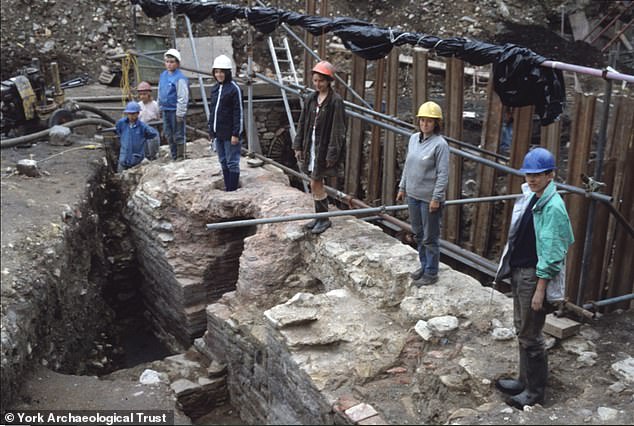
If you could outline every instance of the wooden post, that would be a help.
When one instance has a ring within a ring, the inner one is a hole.
[[[446,128],[445,133],[448,136],[458,140],[462,140],[463,124],[464,86],[463,82],[464,78],[464,68],[463,61],[455,58],[449,58],[447,62],[445,83],[447,104],[445,124]],[[443,231],[444,239],[450,242],[458,244],[460,239],[460,228],[461,206],[453,206],[445,207],[444,212],[444,221]],[[462,157],[454,155],[450,157],[449,179],[447,191],[447,200],[461,199],[462,177]]]
[[[319,55],[323,60],[327,60],[326,43],[325,44],[326,39],[325,35],[322,33],[318,40],[318,49]],[[328,0],[319,0],[319,15],[323,17],[328,17]]]
[[[413,104],[412,104],[414,119],[414,125],[418,126],[416,116],[419,106],[428,99],[428,54],[424,51],[414,50],[413,65],[412,69],[413,75]]]
[[[526,106],[513,109],[513,135],[511,149],[510,166],[516,169],[520,169],[522,165],[524,157],[528,151],[531,143],[533,112],[534,114],[534,106]],[[525,180],[522,176],[509,175],[507,181],[507,194],[521,193],[521,185]],[[508,232],[513,204],[512,202],[506,202],[504,206],[501,225],[502,235],[506,236]]]
[[[361,166],[361,160],[363,155],[364,125],[361,119],[355,118],[350,118],[350,135],[347,146],[346,155],[346,165],[345,190],[346,193],[358,198],[360,186]],[[362,97],[365,97],[366,61],[358,55],[353,55],[352,62],[352,89]],[[355,98],[352,102],[360,104],[359,100]]]
[[[499,145],[502,119],[503,105],[499,97],[493,89],[493,79],[489,79],[487,90],[488,107],[481,136],[481,146],[485,149],[492,152],[497,152]],[[493,209],[493,203],[477,203],[475,206],[475,218],[472,222],[470,238],[473,249],[476,253],[482,256],[486,256],[490,239],[492,232],[491,226]],[[490,196],[494,194],[496,173],[495,169],[481,164],[478,169],[478,197]]]
[[[634,99],[623,97],[615,98],[614,120],[606,151],[608,155],[606,159],[604,170],[604,181],[607,185],[604,192],[613,194],[614,204],[621,214],[627,218],[630,223],[634,223],[634,200],[630,186],[634,179],[631,165],[634,160],[634,125],[631,112],[634,108]],[[634,241],[617,221],[614,217],[610,215],[605,232],[607,236],[603,258],[599,269],[600,275],[599,281],[600,293],[596,296],[596,300],[614,297],[634,292]],[[619,308],[629,309],[629,302],[612,305],[607,310]],[[591,283],[595,275],[591,273],[595,266],[593,261],[590,278]],[[598,210],[596,218],[600,219]]]
[[[382,201],[386,205],[393,205],[395,198],[395,194],[396,178],[395,174],[396,158],[396,137],[395,132],[387,131],[383,157]],[[397,103],[399,95],[398,90],[398,75],[399,71],[398,50],[394,47],[388,58],[387,89],[387,114],[393,116],[397,116]]]
[[[314,65],[314,60],[313,56],[306,51],[304,51],[304,57],[303,78],[304,86],[308,87],[312,87],[312,80],[311,82],[312,74],[312,69]],[[307,15],[315,15],[316,11],[316,0],[306,0],[305,4],[306,10]],[[308,46],[312,49],[314,45],[314,36],[306,30],[303,32],[305,33],[304,40],[307,46]]]
[[[368,199],[369,205],[381,199],[381,149],[382,149],[381,138],[382,129],[376,125],[372,125],[372,134],[370,150],[370,155],[368,171]],[[376,61],[375,77],[374,81],[375,83],[374,110],[378,112],[382,111],[384,77],[386,65],[386,59],[380,59]]]
[[[575,94],[575,110],[572,122],[571,139],[569,151],[569,158],[567,183],[574,186],[583,186],[581,174],[590,174],[588,164],[593,134],[593,126],[596,101],[596,96]],[[572,300],[576,300],[578,291],[584,247],[587,216],[589,203],[587,198],[577,195],[570,194],[565,196],[567,206],[567,210],[571,220],[575,242],[571,247],[567,259],[567,294]]]
[[[540,138],[540,145],[544,147],[550,151],[554,155],[556,160],[555,164],[559,165],[559,157],[561,133],[561,120],[549,124],[549,125],[541,127]]]

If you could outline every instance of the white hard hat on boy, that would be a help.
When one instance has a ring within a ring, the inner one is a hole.
[[[181,56],[179,51],[173,48],[171,48],[164,53],[164,58],[168,57],[166,56],[171,56],[175,58],[180,64],[181,60]]]
[[[228,56],[224,55],[220,55],[215,58],[215,59],[212,66],[212,69],[229,69],[229,70],[233,69],[233,65],[231,60]]]

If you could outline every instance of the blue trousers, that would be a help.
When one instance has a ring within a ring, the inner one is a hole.
[[[425,201],[420,200],[407,196],[410,221],[416,240],[421,265],[425,275],[434,276],[438,274],[439,268],[440,249],[439,244],[442,213],[442,203],[440,208],[433,213],[429,213],[429,203]]]
[[[241,142],[232,146],[230,139],[223,141],[217,138],[215,140],[217,154],[223,171],[224,172],[240,173]]]
[[[162,111],[163,117],[163,131],[169,145],[171,156],[174,161],[177,157],[177,145],[186,143],[185,134],[185,119],[183,118],[182,122],[178,125],[176,118],[176,110],[172,111]]]

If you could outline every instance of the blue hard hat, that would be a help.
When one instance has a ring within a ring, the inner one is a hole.
[[[542,147],[538,147],[531,150],[525,155],[522,167],[519,171],[523,173],[540,173],[556,169],[555,159],[552,153],[548,150]]]
[[[127,104],[125,110],[122,112],[127,113],[139,113],[140,111],[140,107],[138,103],[134,101],[132,101]]]

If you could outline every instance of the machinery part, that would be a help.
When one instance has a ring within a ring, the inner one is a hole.
[[[417,113],[417,117],[421,117],[441,119],[441,121],[443,117],[441,108],[436,102],[429,101],[420,105]]]
[[[111,116],[100,109],[91,105],[83,103],[77,103],[69,100],[65,108],[74,112],[77,111],[86,111],[91,112],[99,116],[103,119],[112,123],[113,124],[117,122]],[[120,97],[117,98],[120,99]]]
[[[49,118],[48,123],[48,128],[52,127],[56,125],[60,125],[71,122],[75,119],[73,112],[66,109],[61,108],[53,112]]]
[[[36,113],[41,104],[46,103],[46,90],[45,81],[43,77],[40,73],[39,67],[34,59],[34,65],[22,68],[18,71],[18,75],[2,82],[0,94],[0,108],[1,112],[0,127],[1,132],[7,134],[12,130],[24,125],[28,125],[33,122],[38,118]]]

